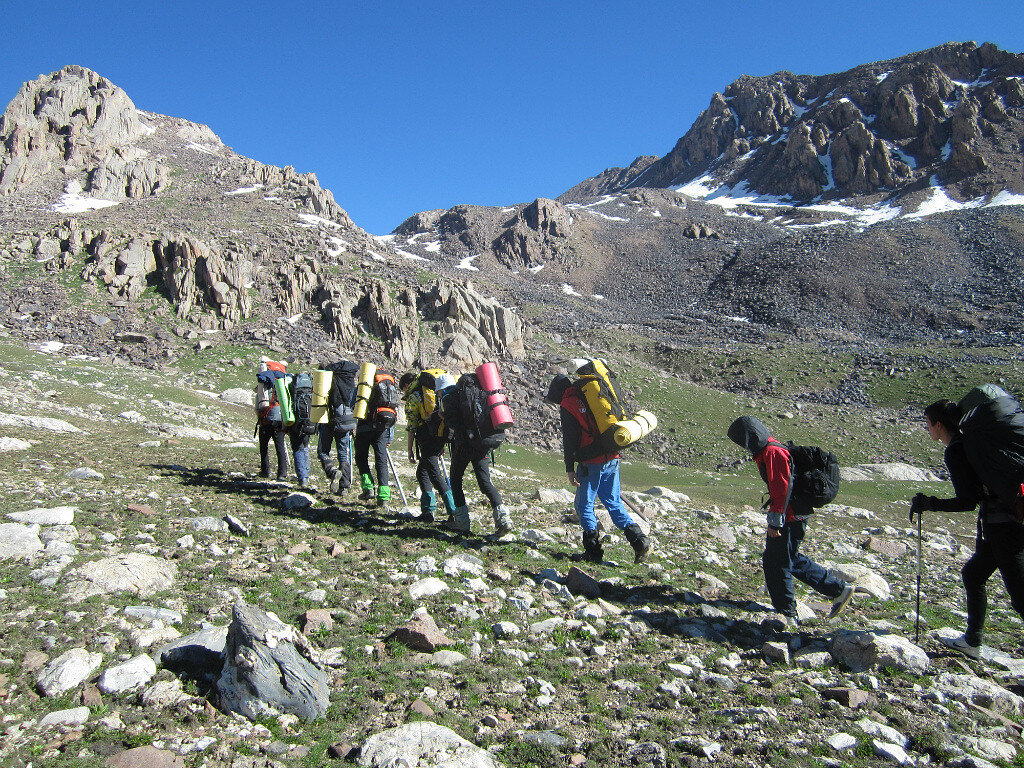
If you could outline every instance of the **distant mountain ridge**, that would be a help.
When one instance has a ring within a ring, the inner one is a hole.
[[[786,71],[763,77],[743,76],[718,93],[670,153],[648,165],[643,172],[603,189],[604,194],[634,187],[681,187],[698,180],[708,191],[725,187],[755,194],[779,196],[797,204],[814,201],[899,199],[937,182],[966,199],[1003,191],[1024,192],[1024,161],[1019,150],[1024,123],[1018,108],[1024,106],[1024,55],[1004,52],[992,44],[951,43],[895,59],[859,66],[846,72],[820,76],[796,75]]]

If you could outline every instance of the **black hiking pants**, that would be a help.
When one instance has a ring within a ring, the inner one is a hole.
[[[490,452],[486,450],[474,449],[467,443],[455,440],[452,444],[452,451],[450,471],[450,483],[455,506],[466,506],[466,502],[463,485],[464,473],[471,463],[480,490],[487,499],[492,508],[499,506],[502,502],[501,496],[491,480],[490,475]]]
[[[391,432],[391,428],[377,429],[357,429],[354,443],[355,461],[360,475],[370,474],[369,459],[369,452],[372,447],[374,453],[377,482],[377,486],[384,486],[389,484],[389,470],[387,453]]]
[[[269,452],[269,443],[273,439],[277,460],[277,478],[282,479],[287,477],[289,473],[288,451],[286,445],[286,434],[279,422],[259,423],[258,435],[260,452],[260,477],[270,477],[271,470]]]
[[[432,494],[432,488],[437,490],[442,496],[450,491],[449,483],[440,466],[441,458],[446,444],[442,439],[425,436],[422,430],[417,434],[416,442],[420,457],[416,470],[416,476],[421,490],[424,495]]]
[[[796,616],[796,603],[793,577],[797,578],[818,592],[834,600],[840,595],[847,583],[799,551],[806,532],[806,521],[796,520],[784,524],[779,537],[766,537],[766,544],[763,556],[763,567],[766,586],[775,611],[788,616]]]
[[[1013,522],[989,524],[979,521],[979,534],[976,541],[976,551],[963,567],[962,576],[966,594],[967,612],[966,642],[976,646],[981,644],[987,606],[986,582],[995,571],[999,570],[1014,610],[1024,619],[1024,525]]]

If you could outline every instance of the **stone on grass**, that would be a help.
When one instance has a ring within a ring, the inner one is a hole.
[[[29,442],[15,438],[7,437],[0,437],[0,452],[6,452],[20,450],[26,450],[32,446]]]
[[[431,663],[438,666],[445,667],[451,667],[463,663],[467,658],[464,654],[450,649],[435,651],[431,656]]]
[[[837,662],[855,672],[861,672],[875,668],[888,668],[913,674],[922,674],[930,668],[931,662],[926,652],[902,636],[882,633],[841,630],[834,634],[829,646],[829,652]]]
[[[588,598],[595,599],[601,597],[601,588],[599,582],[589,574],[574,565],[570,569],[565,578],[565,585],[573,595],[581,595]]]
[[[0,560],[13,559],[26,559],[43,550],[44,546],[39,537],[39,525],[28,525],[13,523],[0,523]]]
[[[228,630],[223,671],[217,685],[222,707],[229,712],[236,712],[252,720],[288,713],[308,722],[323,716],[329,702],[330,680],[318,663],[317,655],[306,637],[295,628],[282,622],[275,615],[238,601],[233,607],[233,618]]]
[[[37,675],[36,684],[40,691],[47,697],[59,696],[73,689],[90,678],[102,663],[102,654],[90,652],[84,648],[73,648],[48,663]]]
[[[835,563],[828,561],[822,561],[822,566],[832,571],[839,577],[845,581],[854,584],[858,592],[864,592],[879,600],[888,600],[891,595],[891,588],[887,581],[878,573],[863,565],[850,563]]]
[[[828,745],[838,752],[854,749],[858,743],[856,737],[846,733],[841,732],[835,734],[827,739]]]
[[[152,746],[143,746],[116,753],[105,760],[104,765],[108,768],[185,768],[185,758],[168,750],[158,749]]]
[[[362,744],[358,764],[364,768],[397,768],[402,765],[411,768],[426,768],[430,766],[443,766],[447,768],[500,768],[489,753],[466,740],[450,729],[427,721],[420,721],[406,724],[372,735]]]
[[[410,597],[415,600],[436,595],[449,589],[448,585],[441,579],[434,577],[429,577],[418,581],[409,586],[409,591]]]
[[[438,627],[435,621],[426,611],[421,609],[415,613],[409,621],[404,625],[395,629],[386,639],[386,641],[395,641],[413,650],[429,653],[433,653],[443,646],[453,645],[455,641],[444,634]]]
[[[87,563],[65,575],[61,581],[66,587],[66,595],[73,603],[81,602],[93,596],[128,591],[141,597],[148,597],[173,586],[177,575],[177,565],[173,562],[138,552],[131,552]]]
[[[316,500],[312,495],[300,492],[292,492],[285,497],[282,501],[282,507],[286,510],[295,510],[309,508],[315,506]]]
[[[66,473],[65,476],[71,479],[92,480],[103,480],[105,476],[101,473],[88,467],[81,467]]]
[[[45,715],[39,722],[37,728],[40,730],[55,726],[61,726],[69,728],[73,728],[84,725],[88,720],[90,713],[89,707],[82,706],[70,709],[51,712]]]
[[[519,627],[515,623],[508,621],[502,621],[494,624],[492,627],[494,634],[497,639],[507,639],[519,635],[521,631]]]
[[[65,525],[71,525],[74,521],[74,517],[79,508],[74,506],[62,506],[51,508],[37,508],[21,512],[8,513],[7,517],[17,522],[44,526]]]
[[[97,684],[102,692],[108,694],[119,694],[145,685],[156,675],[157,669],[152,657],[147,654],[141,654],[122,664],[110,667],[103,672]]]

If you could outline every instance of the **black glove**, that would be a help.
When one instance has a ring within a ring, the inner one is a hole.
[[[926,495],[922,493],[917,493],[911,501],[909,520],[913,524],[915,515],[920,516],[923,511],[930,511],[934,509],[933,505],[934,497]]]

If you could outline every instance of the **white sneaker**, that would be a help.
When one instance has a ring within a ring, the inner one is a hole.
[[[956,650],[973,659],[980,660],[980,646],[969,645],[964,634],[954,638],[944,637],[939,638],[940,642],[947,647]]]
[[[839,596],[833,601],[830,613],[827,618],[832,619],[839,615],[851,602],[856,588],[851,584],[847,584]]]

